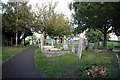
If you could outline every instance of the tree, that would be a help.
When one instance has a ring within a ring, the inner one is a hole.
[[[87,30],[85,35],[88,41],[88,42],[93,43],[95,43],[93,42],[100,40],[98,41],[102,41],[104,36],[103,37],[103,33],[100,33],[102,32],[96,29],[89,29],[88,32]]]
[[[9,36],[14,37],[14,34],[16,34],[16,39],[15,43],[16,41],[16,47],[18,43],[18,39],[20,42],[23,38],[24,39],[27,35],[32,35],[31,31],[30,30],[30,29],[32,25],[32,16],[33,16],[31,12],[30,13],[31,6],[27,6],[27,2],[24,3],[20,2],[9,2],[6,4],[2,3],[3,13],[3,18],[2,16],[3,21],[2,24],[3,28],[2,26],[3,30],[3,35],[7,36],[4,34],[9,34],[9,35]],[[21,40],[20,39],[20,38],[23,33],[24,35],[21,39]],[[9,32],[10,33],[12,34],[10,35]]]
[[[57,14],[59,13],[55,12],[55,9],[57,5],[57,3],[52,4],[52,3],[51,1],[48,5],[42,4],[42,6],[39,6],[37,3],[37,11],[35,13],[36,18],[35,19],[34,23],[36,24],[36,28],[34,30],[38,32],[40,31],[41,33],[45,32],[44,33],[49,35],[50,36],[61,36],[70,34],[71,30],[71,26],[67,18],[64,18],[66,17],[62,14]]]
[[[115,13],[120,12],[120,10],[116,10],[116,5],[119,6],[119,3],[86,3],[74,2],[70,4],[69,7],[72,10],[73,9],[75,13],[73,15],[74,19],[74,23],[78,25],[79,29],[84,30],[88,28],[91,28],[100,30],[104,35],[104,48],[107,49],[107,34],[111,32],[112,30],[112,29],[110,30],[111,27],[114,28],[118,27],[115,25],[113,25],[114,20],[115,16],[113,15],[115,15],[114,11],[115,11],[117,12]],[[116,23],[119,24],[119,22]],[[116,29],[115,32],[117,32]],[[115,21],[116,22],[118,19]]]
[[[90,29],[86,31],[85,35],[89,43],[95,43],[94,48],[95,46],[96,51],[99,44],[99,41],[103,41],[104,37],[103,33],[97,29]],[[107,40],[109,37],[109,33],[107,36]]]

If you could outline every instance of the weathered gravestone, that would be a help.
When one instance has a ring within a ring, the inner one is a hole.
[[[116,55],[112,60],[111,62],[113,66],[120,68],[120,60],[118,54],[116,54]]]
[[[73,38],[75,37],[71,36],[70,35],[69,39],[68,39],[72,47],[71,48],[72,53],[76,52],[75,51],[75,47],[74,40]],[[69,45],[69,47],[70,47],[70,46]]]
[[[51,46],[54,46],[53,42],[53,38],[51,41]]]
[[[71,50],[73,54],[75,51],[75,46],[73,38],[71,41],[72,49]]]
[[[86,43],[85,38],[82,38],[82,50],[85,50],[86,48]]]
[[[94,49],[93,50],[93,45],[92,44],[88,44],[87,47],[87,48],[89,51],[93,51]]]
[[[83,38],[81,38],[79,39],[78,52],[78,57],[81,58],[83,46],[82,47],[83,43]]]
[[[68,50],[68,44],[67,46],[66,36],[64,36],[63,43],[63,48],[64,50]]]

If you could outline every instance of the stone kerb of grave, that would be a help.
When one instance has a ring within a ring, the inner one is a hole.
[[[44,46],[44,50],[49,50],[55,47],[53,46]]]
[[[61,49],[55,48],[53,47],[55,46],[44,46],[44,48],[45,56],[48,57],[60,56],[64,54],[61,54]]]

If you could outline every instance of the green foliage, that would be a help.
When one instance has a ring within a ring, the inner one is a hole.
[[[88,28],[92,28],[100,30],[104,35],[104,46],[106,50],[107,46],[107,34],[111,32],[113,30],[114,32],[119,34],[119,28],[118,30],[119,22],[120,20],[116,17],[120,16],[120,9],[119,11],[120,7],[119,2],[117,3],[94,3],[86,2],[88,3],[83,2],[85,3],[79,2],[72,2],[74,3],[70,3],[69,7],[72,11],[73,9],[75,13],[73,15],[74,20],[74,24],[78,25],[78,27],[76,29],[77,32],[80,32]],[[114,29],[109,30],[109,28],[113,27],[112,28]]]
[[[109,74],[108,78],[113,78],[118,77],[118,73],[119,73],[117,68],[113,67],[111,64],[111,59],[113,58],[114,54],[100,54],[92,52],[87,51],[83,51],[83,55],[81,59],[80,60],[77,56],[76,58],[76,54],[68,54],[66,53],[67,55],[59,57],[45,58],[44,60],[43,58],[42,54],[43,55],[40,50],[37,50],[35,56],[37,65],[44,73],[48,78],[57,78],[66,77],[64,78],[68,77],[69,78],[73,76],[73,73],[72,75],[68,73],[70,72],[74,70],[75,70],[75,74],[74,72],[75,77],[81,78],[82,70],[84,70],[88,67],[92,66],[93,65],[100,65],[106,67],[109,72]]]
[[[67,18],[65,18],[65,17],[61,12],[60,14],[56,12],[55,13],[55,9],[57,5],[57,3],[52,4],[52,2],[50,3],[46,4],[48,5],[43,4],[42,6],[37,5],[38,10],[39,11],[35,12],[35,16],[36,18],[35,22],[34,22],[36,27],[35,30],[35,31],[39,31],[37,32],[41,31],[41,33],[45,32],[47,34],[51,36],[60,36],[67,35],[71,33],[71,26]]]
[[[97,30],[91,29],[87,31],[85,35],[88,41],[89,42],[94,43],[95,39],[99,40],[100,41],[104,40],[103,39],[103,35],[100,31],[96,29]]]
[[[23,2],[8,2],[7,4],[1,3],[2,5],[2,13],[3,11],[2,16],[3,14],[2,19],[2,31],[3,35],[7,38],[7,41],[11,41],[14,45],[14,42],[16,42],[16,47],[17,45],[17,44],[21,42],[26,36],[31,35],[32,35],[31,29],[33,26],[33,13],[29,10],[31,10],[31,6],[28,6],[26,1],[25,3]],[[21,37],[20,39],[21,35],[23,35],[22,38]],[[19,39],[15,39],[15,37],[17,38]],[[12,38],[13,40],[10,39]],[[24,32],[24,36],[23,34]],[[17,41],[14,41],[15,40]]]
[[[85,35],[88,41],[89,42],[93,43],[99,41],[103,41],[104,39],[104,34],[100,31],[97,29],[91,29],[87,30]],[[107,39],[109,39],[109,35],[107,35]]]
[[[8,2],[7,4],[3,4],[2,8],[3,6],[3,15],[2,19],[3,19],[2,25],[4,30],[7,31],[11,31],[16,32],[16,30],[19,31],[23,31],[27,29],[25,28],[30,28],[31,27],[32,17],[32,13],[30,11],[31,7],[26,5],[28,4],[27,3],[15,2]]]

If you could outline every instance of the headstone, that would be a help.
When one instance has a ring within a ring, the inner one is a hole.
[[[78,57],[81,58],[83,46],[82,47],[83,43],[83,38],[81,38],[79,39],[78,52]]]
[[[75,51],[75,46],[73,38],[71,41],[72,49],[73,54]]]
[[[32,40],[30,40],[30,45],[32,45]]]
[[[64,36],[63,44],[63,48],[64,50],[68,50],[68,44],[67,46],[66,36]]]
[[[53,38],[51,41],[51,46],[54,46],[53,42]]]
[[[85,50],[86,48],[86,42],[84,37],[83,39],[82,46],[82,50]]]
[[[74,54],[75,51],[75,47],[74,40],[73,38],[75,37],[71,36],[68,38],[68,39],[72,47],[71,50]]]
[[[113,66],[120,68],[120,60],[118,54],[116,54],[116,55],[112,60],[111,62]]]
[[[91,44],[86,45],[88,46],[88,50],[91,51],[95,50],[93,49],[93,45]]]

